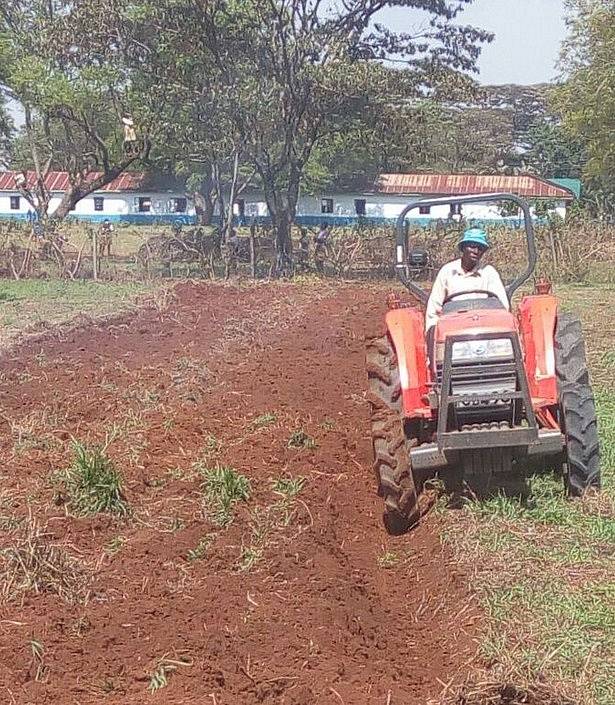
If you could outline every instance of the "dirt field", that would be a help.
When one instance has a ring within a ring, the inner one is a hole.
[[[3,549],[21,550],[21,560],[3,564],[5,593],[0,605],[0,701],[8,703],[151,703],[423,705],[465,674],[476,652],[479,612],[466,590],[466,577],[442,548],[435,514],[408,540],[385,537],[371,469],[363,363],[363,333],[380,326],[384,305],[383,291],[357,285],[231,287],[183,284],[165,310],[155,307],[118,317],[102,326],[52,332],[5,353],[0,362],[2,406],[0,429],[0,542]],[[108,453],[123,475],[129,517],[72,517],[56,475],[72,461],[71,439],[108,444]],[[234,520],[221,526],[202,488],[209,469],[231,466],[250,480],[251,496],[233,506]],[[36,571],[27,559],[35,554],[63,564],[63,571]]]

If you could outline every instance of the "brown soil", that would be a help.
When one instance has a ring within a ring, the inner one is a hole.
[[[58,329],[10,350],[0,362],[0,453],[2,488],[0,495],[0,545],[11,546],[19,537],[10,520],[33,515],[47,531],[46,541],[62,546],[90,575],[87,593],[73,605],[46,590],[0,598],[0,703],[159,703],[319,705],[424,705],[453,680],[460,680],[475,652],[473,637],[477,617],[461,576],[440,544],[437,519],[433,514],[413,535],[391,540],[384,532],[372,473],[363,356],[363,336],[382,325],[384,291],[359,285],[315,286],[267,285],[243,288],[185,284],[164,312],[155,307],[96,326]],[[121,470],[133,514],[127,521],[103,515],[79,519],[69,516],[53,483],[53,472],[71,464],[71,437],[101,443],[110,439],[109,453]],[[230,465],[249,477],[253,489],[249,503],[237,505],[235,520],[227,529],[215,526],[204,511],[197,463]],[[281,499],[272,492],[271,480],[282,476],[305,477],[305,487],[283,517],[269,508]],[[150,677],[164,658],[170,667],[167,686],[149,694]],[[289,436],[300,428],[316,440],[316,448],[288,448]],[[251,547],[258,560],[248,571],[239,569],[243,549]],[[187,556],[209,534],[205,556],[191,562]],[[269,412],[276,420],[260,426],[253,420]],[[33,655],[32,639],[44,647],[41,658]]]

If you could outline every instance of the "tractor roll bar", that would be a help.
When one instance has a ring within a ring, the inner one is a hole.
[[[412,203],[405,207],[398,217],[396,227],[396,269],[398,277],[405,287],[426,305],[429,296],[427,292],[409,279],[407,271],[407,255],[408,251],[407,232],[405,226],[405,219],[409,212],[420,207],[474,203],[488,203],[506,201],[514,202],[523,211],[527,246],[528,260],[527,269],[505,288],[510,300],[516,290],[529,279],[535,269],[537,259],[534,229],[529,206],[526,201],[513,194],[499,193],[477,195],[447,197],[421,200]]]

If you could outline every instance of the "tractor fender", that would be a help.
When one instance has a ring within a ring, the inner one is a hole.
[[[420,310],[413,308],[397,308],[388,311],[385,318],[388,334],[394,348],[398,366],[402,395],[402,407],[405,416],[413,418],[431,418],[431,411],[427,397],[430,381],[430,372],[428,367],[423,316]]]
[[[519,327],[524,351],[524,361],[528,382],[530,394],[536,406],[544,406],[557,404],[558,398],[555,365],[554,339],[558,306],[556,297],[549,294],[525,296],[520,303],[518,314]]]

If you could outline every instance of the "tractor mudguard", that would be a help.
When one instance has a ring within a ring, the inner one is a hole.
[[[519,326],[524,352],[524,360],[530,393],[536,407],[558,404],[557,384],[555,366],[554,339],[557,314],[557,297],[547,294],[526,296],[521,301],[518,313]]]
[[[426,396],[429,390],[430,374],[427,359],[423,314],[418,309],[410,308],[397,308],[388,311],[386,315],[387,330],[395,351],[399,372],[402,395],[402,405],[404,416],[412,418],[430,418],[432,413]]]

